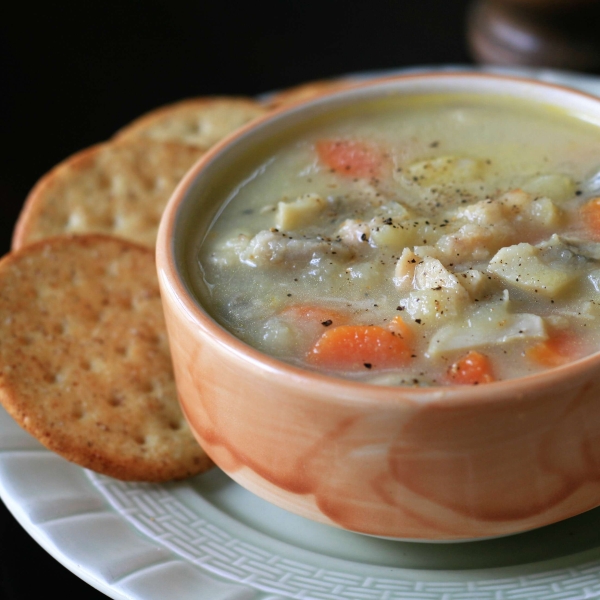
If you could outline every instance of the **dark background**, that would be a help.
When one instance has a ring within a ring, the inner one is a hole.
[[[186,2],[175,0],[123,0],[119,3],[57,2],[39,6],[25,1],[0,11],[0,254],[8,253],[11,231],[26,194],[40,176],[71,153],[111,136],[120,127],[151,108],[187,97],[209,95],[253,95],[311,80],[360,71],[401,68],[408,66],[471,62],[465,39],[465,16],[468,0],[407,0],[355,2],[336,0],[283,0],[269,5],[259,2],[232,3],[221,0]],[[0,600],[28,600],[38,597],[40,583],[47,593],[56,592],[61,598],[95,599],[106,598],[60,565],[29,537],[0,502]]]

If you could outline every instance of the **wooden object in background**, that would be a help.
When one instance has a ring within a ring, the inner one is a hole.
[[[508,66],[512,65],[537,66],[595,72],[600,71],[600,37],[597,32],[600,24],[600,2],[596,0],[479,0],[472,5],[468,15],[467,28],[468,40],[473,58],[480,63]]]

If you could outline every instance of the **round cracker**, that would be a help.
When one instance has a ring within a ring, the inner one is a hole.
[[[27,198],[14,232],[12,244],[13,251],[35,241],[62,234],[101,233],[118,236],[154,248],[160,218],[170,196],[183,176],[202,154],[201,150],[183,144],[154,142],[142,139],[128,139],[120,142],[102,143],[81,151],[62,162],[40,179]]]
[[[272,109],[293,104],[299,102],[313,99],[323,94],[349,88],[358,83],[356,80],[345,78],[333,79],[318,80],[306,83],[286,89],[271,95],[266,102],[267,106]]]
[[[152,250],[119,239],[96,235],[60,237],[33,244],[0,260],[0,401],[18,423],[50,449],[79,465],[122,480],[161,481],[183,478],[206,470],[213,464],[192,436],[178,403]]]
[[[158,108],[138,118],[115,134],[115,139],[140,138],[181,143],[206,150],[235,130],[250,121],[266,113],[267,109],[257,102],[248,98],[228,97],[210,97],[206,98],[192,98]]]

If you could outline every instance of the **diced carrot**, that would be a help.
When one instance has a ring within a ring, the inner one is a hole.
[[[410,351],[405,340],[380,326],[344,325],[326,331],[318,340],[309,353],[308,358],[309,362],[328,368],[342,370],[361,370],[389,368],[405,364],[410,356]]]
[[[384,152],[374,144],[357,140],[322,140],[316,143],[317,153],[320,159],[325,165],[339,173],[351,177],[367,178],[379,176],[386,158]]]
[[[349,318],[348,314],[336,309],[326,307],[307,304],[295,304],[284,309],[281,313],[282,316],[290,318],[298,322],[302,322],[306,324],[312,323],[316,323],[326,327],[333,325],[338,326],[346,323]]]
[[[448,368],[448,378],[451,383],[461,385],[476,385],[496,381],[493,374],[491,362],[487,356],[475,351],[471,351]]]
[[[388,327],[391,332],[395,335],[403,339],[408,345],[412,345],[415,339],[415,335],[413,331],[405,322],[402,317],[398,315],[389,323]]]
[[[584,228],[594,240],[600,240],[600,197],[594,197],[583,205],[580,210]]]
[[[307,350],[311,347],[320,336],[329,328],[343,325],[349,322],[350,316],[347,312],[329,307],[309,304],[294,304],[284,309],[280,312],[279,316],[285,320],[296,333],[298,343]]]
[[[576,359],[578,355],[578,350],[577,345],[578,339],[576,335],[568,331],[557,331],[551,333],[550,337],[543,342],[538,343],[530,347],[526,351],[526,357],[543,366],[550,367],[559,366]]]

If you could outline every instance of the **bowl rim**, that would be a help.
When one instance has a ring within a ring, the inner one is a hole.
[[[175,257],[174,232],[188,191],[207,166],[218,160],[223,151],[238,140],[306,107],[311,107],[363,89],[410,80],[446,80],[455,79],[496,81],[557,91],[566,95],[592,101],[598,105],[600,125],[600,98],[592,94],[557,84],[524,77],[476,71],[444,71],[400,74],[373,78],[366,81],[351,81],[348,88],[322,92],[316,98],[301,100],[273,109],[236,130],[208,150],[187,172],[171,195],[160,222],[156,248],[156,263],[163,301],[167,291],[177,300],[178,309],[184,311],[188,320],[231,355],[266,374],[284,378],[291,384],[319,390],[319,396],[335,397],[339,401],[389,407],[399,404],[434,404],[449,406],[519,401],[535,392],[571,383],[579,383],[583,389],[589,387],[594,368],[600,373],[600,350],[571,362],[526,376],[501,380],[481,385],[443,385],[421,387],[391,386],[363,382],[301,368],[260,351],[237,337],[214,319],[197,298],[188,291]],[[510,93],[499,88],[497,95],[511,97]],[[549,98],[547,105],[561,106]]]

